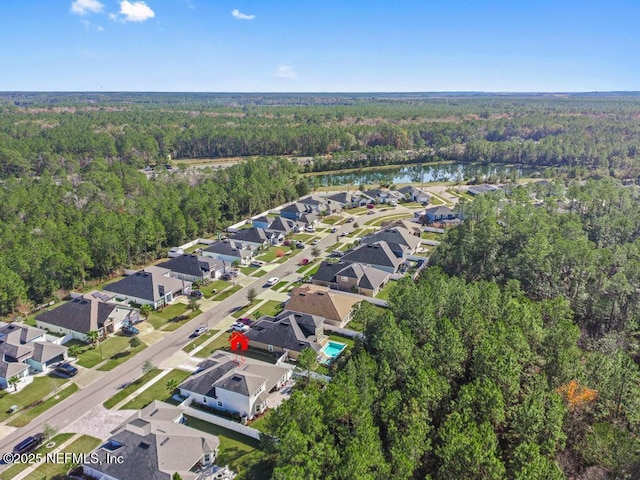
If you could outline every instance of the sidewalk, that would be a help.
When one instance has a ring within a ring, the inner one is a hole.
[[[25,478],[34,471],[45,462],[40,462],[31,465],[21,472],[16,475],[13,480],[21,480]],[[82,435],[76,434],[71,437],[61,444],[56,446],[51,452],[51,453],[55,452],[60,451],[72,443]]]

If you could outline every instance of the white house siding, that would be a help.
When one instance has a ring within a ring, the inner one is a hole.
[[[237,413],[242,416],[246,416],[251,419],[254,415],[253,408],[253,404],[257,398],[257,396],[253,399],[241,394],[216,388],[216,398],[201,395],[184,389],[180,389],[181,395],[185,397],[191,396],[195,402],[208,407],[233,413]],[[223,403],[220,406],[218,402]]]
[[[121,480],[114,477],[112,477],[92,468],[85,465],[82,466],[83,469],[83,473],[88,476],[95,478],[99,480]]]

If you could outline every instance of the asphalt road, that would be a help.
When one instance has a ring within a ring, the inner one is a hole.
[[[93,407],[102,403],[115,394],[123,383],[131,382],[140,376],[141,367],[148,360],[157,366],[192,340],[190,337],[196,327],[203,323],[203,315],[212,329],[236,307],[246,304],[246,293],[249,288],[261,289],[266,282],[266,277],[284,277],[298,269],[297,265],[302,258],[309,257],[311,246],[305,248],[300,250],[285,262],[251,284],[228,297],[215,306],[215,312],[208,311],[194,318],[156,343],[143,350],[130,359],[81,390],[45,412],[27,425],[0,439],[0,453],[12,452],[12,447],[28,436],[42,432],[45,424],[61,429],[81,417]],[[335,233],[330,233],[323,238],[317,246],[323,251],[336,242],[336,237],[343,231],[349,232],[353,231],[353,223],[346,223]],[[407,208],[396,208],[394,212],[389,211],[381,212],[376,209],[376,214],[357,217],[356,221],[363,227],[365,221],[392,214],[410,212]]]

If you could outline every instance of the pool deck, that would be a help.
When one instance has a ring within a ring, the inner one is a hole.
[[[331,340],[329,340],[318,353],[318,361],[323,365],[329,365],[338,358],[347,347],[348,345],[344,343]],[[337,345],[341,345],[342,347],[339,352],[332,356],[326,355],[325,351],[330,344]]]

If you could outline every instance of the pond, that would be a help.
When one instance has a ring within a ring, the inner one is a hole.
[[[457,181],[464,182],[477,177],[487,177],[508,174],[515,171],[519,177],[532,175],[537,172],[536,168],[516,166],[518,167],[495,164],[485,164],[451,163],[449,164],[424,164],[393,168],[368,169],[339,173],[322,174],[313,177],[319,186],[344,185],[377,184],[383,183],[394,184],[429,182]]]

